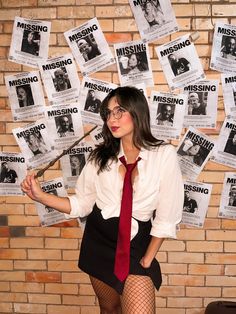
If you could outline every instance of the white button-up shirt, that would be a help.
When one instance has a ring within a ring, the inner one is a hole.
[[[138,230],[138,224],[136,220],[145,221],[151,220],[155,211],[155,217],[152,221],[151,235],[156,237],[165,238],[176,238],[176,226],[181,220],[182,216],[184,192],[181,172],[179,167],[175,147],[169,144],[165,144],[148,150],[142,148],[139,154],[140,160],[137,165],[138,173],[133,185],[133,198],[132,217],[131,238],[133,238]],[[120,160],[114,161],[110,164],[110,169],[97,174],[98,167],[92,161],[86,164],[77,181],[75,189],[75,195],[70,196],[71,211],[67,218],[73,218],[84,217],[90,214],[95,203],[101,209],[101,213],[104,219],[108,219],[112,217],[119,217],[123,183],[123,179],[119,172]],[[124,155],[122,147],[118,157]]]

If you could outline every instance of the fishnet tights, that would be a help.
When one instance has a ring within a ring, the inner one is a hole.
[[[94,290],[99,302],[100,309],[100,313],[103,314],[121,314],[122,312],[121,313],[120,295],[112,288],[103,282],[91,276],[90,275],[90,279]]]
[[[122,309],[122,314],[155,314],[155,293],[153,284],[150,278],[146,276],[129,275],[126,281],[121,299]]]
[[[95,278],[90,276],[91,283],[98,299],[100,307],[100,313],[103,314],[155,314],[155,295],[153,283],[149,277],[143,276],[133,275],[129,275],[126,281],[123,292],[121,297],[114,289],[107,285],[103,282]]]

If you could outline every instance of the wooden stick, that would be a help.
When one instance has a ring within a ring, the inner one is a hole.
[[[96,128],[97,128],[97,126],[96,124],[93,128],[86,133],[81,138],[76,141],[69,147],[61,153],[61,154],[51,161],[42,169],[37,172],[35,176],[35,178],[41,177],[47,169],[54,165],[56,161],[60,159],[63,156],[71,149],[75,146],[77,145],[86,137]]]

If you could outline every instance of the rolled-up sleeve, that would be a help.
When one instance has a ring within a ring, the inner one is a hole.
[[[70,204],[71,206],[71,210],[70,214],[66,214],[66,219],[81,217],[79,218],[85,217],[91,212],[96,199],[96,190],[95,183],[97,175],[97,170],[95,166],[90,162],[88,162],[83,169],[76,183],[75,190],[75,194],[69,197]]]
[[[160,184],[158,202],[155,217],[152,224],[151,235],[161,238],[176,238],[176,228],[177,224],[181,221],[183,208],[184,194],[184,189],[182,176],[180,168],[178,162],[177,156],[175,148],[171,145],[167,145],[164,149],[163,153],[161,157],[162,158],[160,170]]]

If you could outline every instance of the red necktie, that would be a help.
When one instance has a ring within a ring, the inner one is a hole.
[[[121,203],[121,207],[119,223],[119,227],[117,245],[115,259],[115,263],[114,272],[116,276],[120,281],[124,281],[129,274],[130,260],[130,242],[131,228],[132,206],[132,195],[133,193],[131,177],[133,169],[136,167],[137,163],[141,158],[137,159],[135,163],[131,164],[127,164],[123,155],[120,160],[126,168],[126,170],[123,187],[123,191]]]

